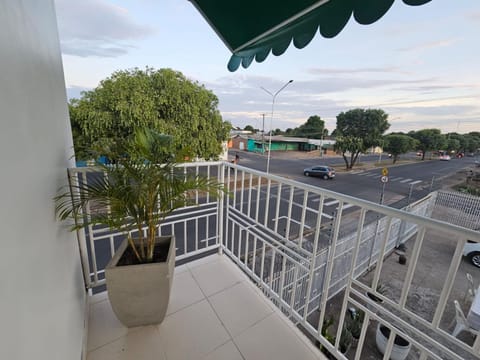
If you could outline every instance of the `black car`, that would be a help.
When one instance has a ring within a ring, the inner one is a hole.
[[[327,179],[331,179],[335,177],[335,171],[333,168],[326,166],[321,165],[319,166],[314,166],[306,168],[305,168],[303,172],[305,176],[317,176],[321,177],[326,180]]]

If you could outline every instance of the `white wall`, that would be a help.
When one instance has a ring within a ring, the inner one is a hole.
[[[71,163],[72,142],[66,103],[66,95],[53,0],[0,0],[0,242],[0,359],[81,359],[85,296],[77,246],[74,234],[66,231],[55,220],[52,198],[59,186],[66,182],[65,170]]]

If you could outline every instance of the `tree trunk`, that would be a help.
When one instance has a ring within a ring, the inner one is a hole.
[[[360,151],[355,152],[357,153],[352,153],[351,158],[351,167],[352,169],[357,160],[359,155]]]
[[[347,157],[346,158],[345,153],[342,153],[342,156],[345,162],[346,166],[346,170],[349,170],[349,165]]]

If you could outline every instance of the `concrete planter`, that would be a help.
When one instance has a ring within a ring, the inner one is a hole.
[[[395,338],[393,346],[390,357],[390,360],[403,360],[407,357],[411,347],[411,343],[398,335]],[[381,354],[384,354],[386,349],[387,344],[390,333],[390,329],[378,323],[376,331],[376,343],[377,347]]]
[[[108,295],[110,302],[114,312],[122,324],[128,327],[156,324],[161,323],[165,316],[168,305],[173,278],[175,263],[175,239],[172,235],[167,237],[160,237],[156,239],[156,244],[169,242],[169,249],[166,262],[121,266],[116,266],[128,246],[128,241],[124,240],[116,253],[106,267],[105,272]]]

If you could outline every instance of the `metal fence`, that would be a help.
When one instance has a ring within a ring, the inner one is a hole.
[[[231,195],[214,199],[197,194],[198,206],[181,208],[161,226],[161,235],[175,233],[177,240],[177,259],[187,259],[193,256],[217,249],[232,259],[252,280],[289,318],[335,357],[343,359],[347,358],[340,350],[341,334],[347,323],[348,310],[353,307],[365,313],[357,348],[352,358],[361,359],[369,322],[374,319],[392,330],[386,349],[387,358],[393,348],[395,335],[399,334],[410,342],[420,359],[461,359],[477,356],[476,347],[453,338],[441,323],[461,261],[462,250],[467,239],[480,241],[479,233],[428,218],[433,208],[435,196],[430,196],[399,210],[228,163],[212,162],[182,165],[184,170],[213,177],[224,183]],[[455,250],[448,264],[445,278],[436,300],[431,318],[424,318],[407,307],[407,300],[412,294],[412,286],[426,232],[433,229],[449,235],[455,243]],[[122,235],[105,229],[88,228],[85,234],[79,232],[79,237],[87,287],[103,285],[103,268],[114,252]],[[405,277],[398,298],[392,299],[378,291],[382,273],[383,261],[394,248],[409,239],[413,244]],[[335,297],[340,304],[336,316],[335,340],[332,344],[321,334],[327,314],[327,303]],[[70,181],[89,181],[89,169],[75,169],[70,171]],[[361,275],[370,270],[371,281],[366,282]],[[375,295],[382,303],[374,302],[367,296],[367,292]],[[92,209],[85,209],[86,217]]]
[[[453,191],[437,191],[435,205],[436,210],[435,217],[439,219],[456,225],[475,230],[480,230],[480,197]]]

